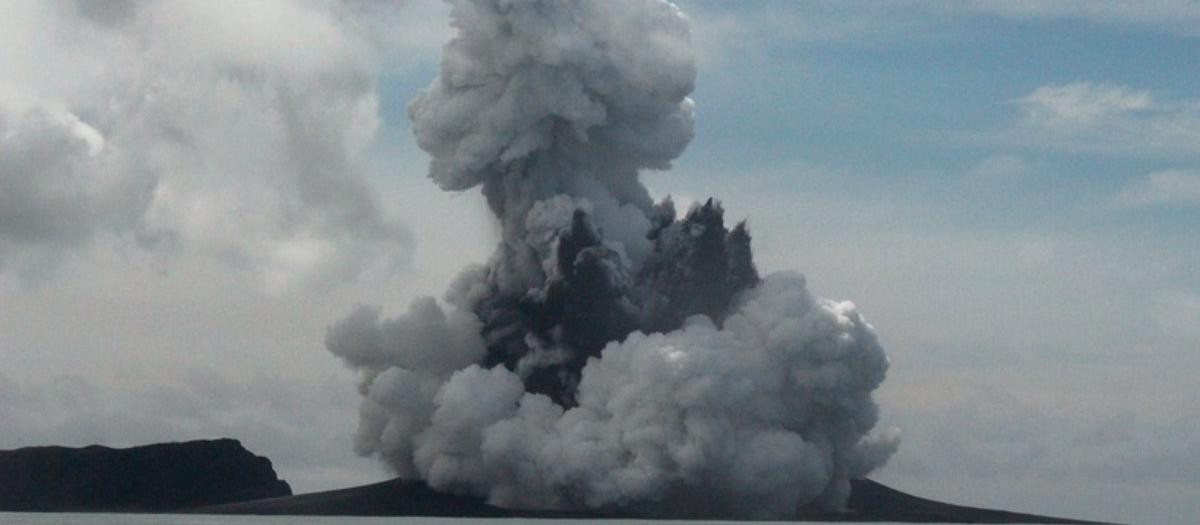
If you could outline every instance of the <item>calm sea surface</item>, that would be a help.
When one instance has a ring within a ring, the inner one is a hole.
[[[221,516],[121,514],[29,513],[0,513],[0,524],[7,525],[161,525],[320,525],[346,524],[355,525],[481,525],[501,520],[483,519],[435,518],[403,517],[379,518],[314,517],[300,516],[267,517],[251,516]],[[660,525],[673,522],[633,520],[548,520],[515,519],[503,521],[510,523],[530,522],[539,525]],[[695,525],[726,523],[731,522],[704,522],[688,521],[675,523]],[[842,522],[837,525],[856,525],[852,523]],[[874,523],[873,525],[900,525]],[[760,525],[765,522],[753,522]]]

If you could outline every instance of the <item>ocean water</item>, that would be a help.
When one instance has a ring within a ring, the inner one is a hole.
[[[409,517],[364,518],[344,517],[288,516],[221,516],[197,515],[78,513],[0,513],[0,524],[7,525],[256,525],[415,525],[482,525],[499,521],[510,523],[532,523],[538,525],[662,525],[667,522],[689,525],[710,525],[735,522],[677,521],[615,520],[481,519]],[[870,525],[901,525],[875,522]],[[849,522],[838,522],[838,525],[857,525]],[[773,522],[752,522],[757,525]]]

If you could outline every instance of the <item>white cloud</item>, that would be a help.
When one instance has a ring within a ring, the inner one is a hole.
[[[1014,126],[989,137],[990,141],[1026,148],[1084,153],[1105,156],[1163,159],[1195,159],[1200,157],[1200,150],[1196,146],[1200,141],[1200,100],[1162,99],[1148,91],[1113,85],[1083,82],[1062,85],[1056,84],[1044,85],[1013,101],[1018,110],[1018,120]]]
[[[1119,207],[1141,207],[1174,204],[1200,205],[1200,172],[1185,170],[1165,170],[1151,173],[1132,182],[1114,198],[1113,204]]]
[[[395,5],[270,0],[259,2],[22,2],[10,4],[0,27],[0,105],[0,218],[0,269],[37,272],[105,237],[133,241],[159,254],[214,257],[261,276],[262,284],[278,289],[299,282],[330,282],[354,277],[366,271],[390,272],[406,264],[412,250],[410,234],[383,212],[367,184],[365,154],[378,129],[376,81],[390,36],[374,19],[385,12],[394,19]]]
[[[1111,119],[1142,110],[1151,109],[1154,103],[1149,91],[1135,91],[1118,86],[1078,82],[1070,84],[1041,86],[1029,94],[1017,100],[1021,107],[1027,124],[1034,126],[1069,130],[1087,128],[1104,125]]]

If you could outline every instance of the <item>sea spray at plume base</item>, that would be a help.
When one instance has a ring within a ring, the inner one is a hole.
[[[362,408],[355,444],[359,453],[380,456],[403,477],[420,478],[439,490],[480,495],[504,507],[639,509],[669,515],[785,517],[803,505],[840,506],[850,479],[884,463],[898,441],[894,433],[864,440],[878,419],[871,393],[883,380],[888,362],[872,330],[851,305],[814,298],[798,274],[757,275],[745,226],[726,227],[720,203],[710,200],[679,217],[670,199],[655,205],[639,179],[640,170],[667,169],[692,138],[694,68],[686,19],[673,4],[660,0],[450,0],[457,37],[445,47],[440,76],[409,105],[418,142],[432,157],[429,176],[448,192],[479,187],[500,223],[502,238],[488,264],[468,267],[446,293],[446,307],[429,298],[420,299],[400,318],[381,320],[378,310],[363,308],[330,329],[326,346],[361,374]]]

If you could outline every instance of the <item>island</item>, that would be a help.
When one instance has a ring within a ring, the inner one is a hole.
[[[54,446],[34,447],[0,451],[0,511],[19,512],[55,512],[78,511],[113,512],[172,512],[209,505],[287,496],[292,494],[291,487],[277,476],[269,459],[252,454],[233,438],[157,444],[120,449],[96,445],[80,448]]]

